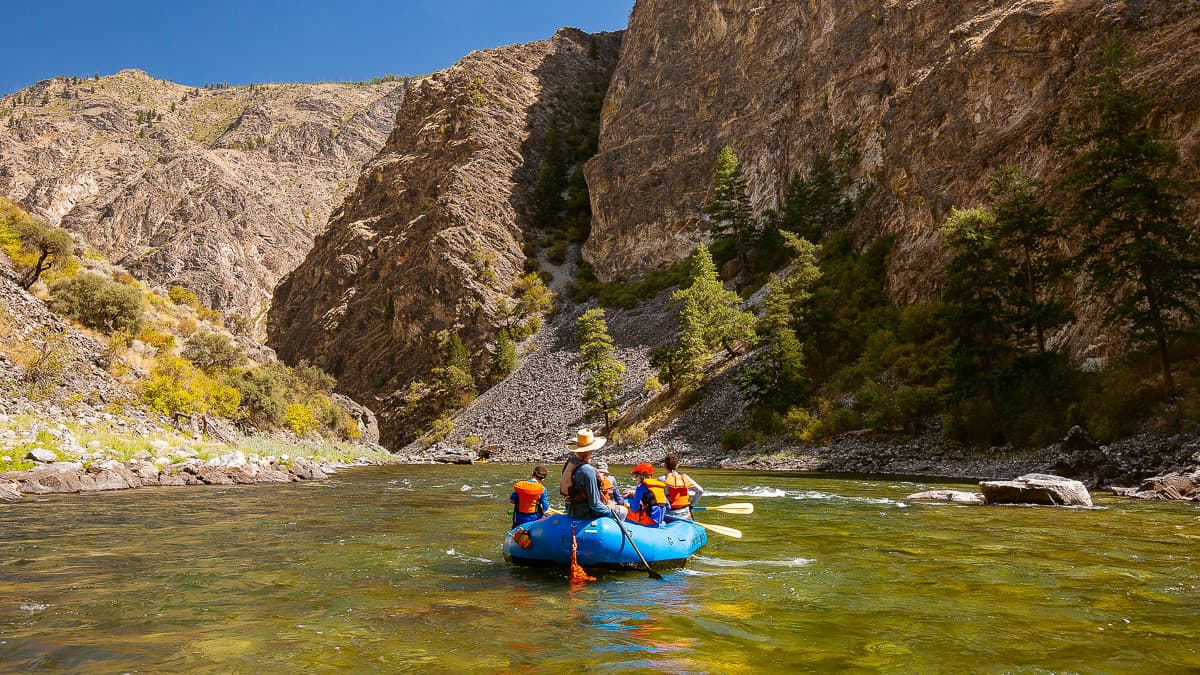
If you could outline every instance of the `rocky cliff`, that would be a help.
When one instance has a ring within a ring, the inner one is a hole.
[[[160,80],[134,69],[99,78],[54,78],[0,99],[0,194],[18,201],[34,214],[77,233],[106,256],[155,284],[179,284],[196,290],[210,306],[258,315],[278,280],[302,259],[315,235],[350,188],[362,164],[377,152],[391,127],[404,89],[403,83],[280,85],[199,89]]]
[[[1180,146],[1184,175],[1200,176],[1200,1],[1003,0],[981,4],[946,0],[762,2],[731,0],[638,0],[604,107],[599,154],[586,167],[595,218],[583,253],[601,279],[635,278],[684,257],[709,231],[701,211],[714,158],[723,145],[730,145],[742,160],[758,210],[776,205],[789,175],[808,169],[815,155],[829,153],[839,130],[847,130],[863,156],[858,175],[872,178],[876,188],[856,223],[865,234],[896,233],[899,241],[890,263],[890,292],[900,301],[928,294],[937,284],[938,227],[953,206],[975,205],[984,193],[988,173],[1009,162],[1052,179],[1062,167],[1052,146],[1065,106],[1073,97],[1089,58],[1110,29],[1119,25],[1135,51],[1139,66],[1131,79],[1152,88],[1162,105],[1156,113]]]
[[[592,35],[564,28],[549,40],[472,53],[454,66],[415,83],[407,93],[386,146],[363,170],[357,184],[303,263],[279,284],[268,318],[268,341],[287,362],[309,359],[335,376],[344,391],[379,412],[384,442],[392,444],[410,437],[397,418],[403,389],[415,378],[425,376],[438,357],[433,334],[443,329],[456,330],[470,349],[479,355],[493,335],[498,305],[508,295],[526,260],[522,251],[533,193],[552,124],[565,128],[577,107],[572,103],[593,88],[605,88],[619,48],[619,34]]]

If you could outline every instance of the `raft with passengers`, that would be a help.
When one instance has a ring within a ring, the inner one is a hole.
[[[510,499],[514,504],[513,528],[507,534],[502,548],[506,560],[512,564],[532,566],[580,566],[586,568],[644,569],[659,579],[656,569],[680,567],[707,542],[707,528],[740,538],[741,533],[734,529],[698,523],[690,515],[703,492],[702,486],[678,470],[678,459],[673,455],[666,456],[667,473],[660,479],[655,478],[653,466],[645,462],[634,467],[630,474],[639,482],[634,490],[622,494],[616,487],[604,461],[590,462],[591,454],[607,441],[585,428],[567,446],[573,454],[563,467],[558,488],[566,504],[565,512],[550,511],[545,487],[540,482],[548,475],[543,467],[536,467],[530,479],[516,483]],[[711,508],[736,513],[751,513],[754,507],[748,503]]]

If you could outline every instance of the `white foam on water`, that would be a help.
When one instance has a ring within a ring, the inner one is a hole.
[[[471,490],[473,488],[469,485],[465,484],[460,487],[460,492],[466,492]]]
[[[23,611],[36,612],[42,611],[49,608],[49,605],[37,603],[31,603],[19,605],[19,609]]]
[[[678,572],[685,576],[705,577],[710,576],[715,576],[718,574],[714,572],[709,572],[687,568],[683,568]]]
[[[729,491],[706,491],[704,496],[721,497],[759,497],[766,498],[783,497],[787,495],[786,491],[780,489],[763,486],[753,486],[751,487],[739,488]]]
[[[456,550],[452,548],[447,550],[444,552],[448,555],[457,555]]]
[[[731,560],[707,556],[695,555],[693,559],[704,564],[719,567],[729,567],[766,566],[799,567],[805,566],[812,562],[811,559],[800,557],[788,560]]]

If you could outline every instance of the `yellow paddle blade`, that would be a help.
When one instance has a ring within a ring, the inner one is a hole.
[[[729,504],[714,506],[703,506],[693,507],[693,510],[708,510],[719,511],[733,514],[748,515],[754,513],[754,504],[750,503],[733,503]]]
[[[707,530],[735,538],[742,538],[743,535],[741,531],[731,527],[722,526],[702,523],[695,521],[691,521]]]

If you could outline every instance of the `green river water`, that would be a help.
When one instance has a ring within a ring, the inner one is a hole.
[[[928,505],[909,502],[905,495],[929,487],[957,487],[946,482],[720,471],[689,471],[709,492],[703,503],[754,502],[757,511],[749,517],[708,512],[702,520],[743,529],[741,541],[715,534],[685,569],[668,572],[660,583],[637,573],[599,573],[597,581],[572,589],[561,572],[509,568],[500,553],[511,481],[527,476],[527,466],[484,465],[471,467],[412,466],[348,470],[321,483],[213,488],[145,489],[87,496],[54,496],[0,508],[0,672],[430,672],[561,671],[707,673],[797,671],[982,672],[1179,672],[1200,669],[1200,509],[1190,504],[1144,503],[1098,495],[1096,509]]]

